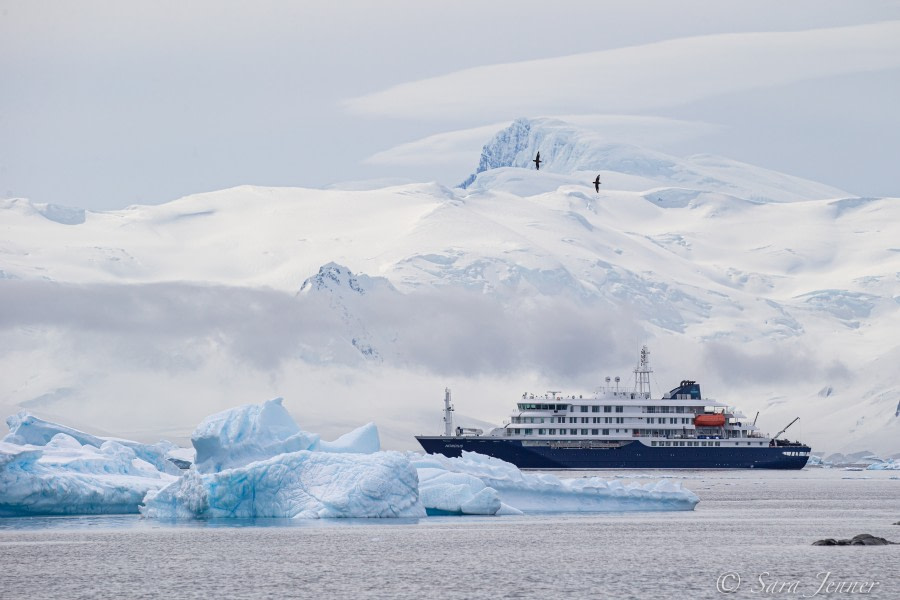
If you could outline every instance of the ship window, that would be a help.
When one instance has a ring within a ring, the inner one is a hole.
[[[599,435],[599,429],[592,429],[591,432],[592,435]]]
[[[581,435],[585,436],[588,435],[588,429],[581,429]]]
[[[623,406],[616,406],[614,411],[620,413],[623,412]]]
[[[609,429],[602,429],[602,435],[609,435]]]
[[[545,435],[546,433],[546,429],[539,429],[538,432],[539,435]]]
[[[580,408],[580,411],[583,412],[588,412],[588,408],[590,408],[586,405],[582,405]]]
[[[555,435],[556,433],[556,429],[549,429],[549,435]]]
[[[533,431],[533,429],[525,429],[524,431],[525,435],[532,435]]]
[[[600,409],[599,405],[595,405],[591,407],[591,412],[600,412],[599,408]]]
[[[574,412],[574,405],[569,405],[569,412]]]
[[[651,444],[651,446],[657,446],[657,442],[656,441],[652,441]]]
[[[603,406],[604,410],[603,412],[607,413],[612,412],[612,407],[610,406]]]
[[[715,442],[715,446],[718,446],[716,447],[720,446],[720,442]]]
[[[570,429],[570,434],[573,435],[577,435],[578,430],[576,429]]]
[[[678,413],[683,413],[684,411],[684,407],[680,406],[676,406],[678,407],[675,407],[675,412]]]

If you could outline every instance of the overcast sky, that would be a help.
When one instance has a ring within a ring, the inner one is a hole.
[[[396,177],[456,184],[477,165],[479,149],[490,126],[520,117],[575,115],[617,138],[677,154],[715,153],[815,180],[861,195],[900,195],[897,142],[900,137],[900,53],[896,48],[900,1],[845,2],[824,0],[724,2],[718,0],[602,2],[584,1],[329,2],[118,2],[0,1],[0,196],[98,209],[160,203],[190,194],[243,184],[320,187],[343,181]],[[783,36],[731,35],[769,32]]]

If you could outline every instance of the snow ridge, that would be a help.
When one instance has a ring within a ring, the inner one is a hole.
[[[633,191],[642,191],[654,186],[648,182],[661,182],[668,186],[703,192],[718,192],[757,202],[787,202],[848,196],[846,192],[814,182],[711,155],[699,155],[681,158],[629,144],[611,143],[599,132],[579,128],[560,120],[543,118],[533,119],[519,118],[508,127],[500,131],[483,148],[478,167],[459,187],[466,189],[476,186],[481,173],[506,167],[533,169],[532,160],[540,150],[542,160],[541,173],[561,174],[582,179],[580,173],[601,174],[601,180],[611,173],[616,175],[611,179],[619,187],[627,181]]]

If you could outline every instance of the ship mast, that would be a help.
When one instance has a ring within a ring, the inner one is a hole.
[[[642,397],[650,398],[650,374],[652,371],[650,364],[650,352],[645,344],[640,353],[640,361],[638,366],[634,369],[635,379],[635,386],[634,391]]]
[[[449,388],[445,388],[445,394],[444,405],[445,403],[443,422],[444,420],[444,435],[450,437],[453,433],[453,407],[451,403],[451,393]]]

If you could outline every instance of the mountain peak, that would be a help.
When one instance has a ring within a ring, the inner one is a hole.
[[[846,197],[852,195],[832,187],[726,158],[710,155],[700,155],[684,158],[630,144],[611,142],[600,132],[550,118],[519,118],[495,135],[483,148],[477,169],[459,186],[465,188],[478,187],[481,173],[506,167],[520,168],[534,171],[533,160],[538,151],[541,156],[541,170],[533,175],[542,177],[565,176],[587,185],[586,174],[600,174],[612,189],[643,192],[649,189],[671,187],[702,192],[720,193],[755,202],[788,202]],[[496,178],[484,179],[488,187],[497,184]]]
[[[316,275],[310,277],[305,280],[300,289],[300,293],[306,293],[312,290],[333,292],[338,289],[348,289],[360,295],[365,294],[365,290],[360,285],[358,280],[348,268],[334,262],[330,262],[320,267]]]
[[[384,277],[373,277],[363,274],[354,274],[348,267],[332,261],[321,266],[317,274],[306,279],[301,286],[299,293],[304,294],[314,291],[319,292],[327,292],[344,296],[356,297],[366,295],[378,289],[384,289],[388,291],[396,291],[395,287]]]

